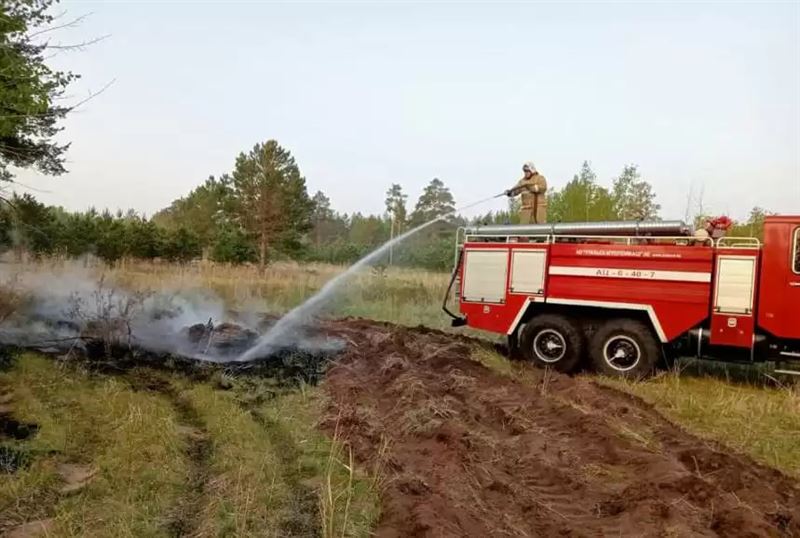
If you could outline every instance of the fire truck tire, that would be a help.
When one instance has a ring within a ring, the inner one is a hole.
[[[640,321],[622,318],[609,320],[599,327],[592,337],[589,344],[589,353],[594,367],[599,373],[610,376],[640,379],[652,374],[661,355],[659,345],[650,328]]]
[[[583,355],[584,347],[584,338],[582,333],[576,325],[564,316],[552,314],[546,314],[536,317],[527,322],[520,331],[520,341],[521,354],[537,366],[544,368],[549,367],[563,373],[571,373],[577,369]]]

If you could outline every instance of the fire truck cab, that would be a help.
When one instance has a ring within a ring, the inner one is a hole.
[[[765,219],[763,244],[756,238],[723,237],[717,239],[696,237],[688,226],[677,221],[580,223],[467,227],[458,230],[456,264],[448,295],[456,295],[461,316],[449,312],[456,324],[507,335],[511,353],[539,365],[570,373],[586,365],[611,376],[642,377],[652,373],[662,359],[687,355],[720,360],[780,363],[778,372],[800,374],[800,367],[791,365],[800,355],[800,216],[770,216]]]

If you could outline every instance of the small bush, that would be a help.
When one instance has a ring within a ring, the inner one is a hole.
[[[27,300],[26,294],[18,288],[16,280],[10,280],[0,286],[0,323],[6,320],[21,308]]]

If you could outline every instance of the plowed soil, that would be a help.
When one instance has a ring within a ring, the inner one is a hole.
[[[358,460],[367,468],[382,467],[384,486],[382,513],[375,535],[381,536],[800,536],[800,490],[797,481],[719,446],[690,435],[635,398],[601,386],[589,380],[527,370],[522,379],[501,375],[470,358],[476,344],[465,339],[427,330],[413,330],[357,320],[337,323],[330,328],[351,344],[329,370],[323,385],[331,398],[325,426],[350,444]]]

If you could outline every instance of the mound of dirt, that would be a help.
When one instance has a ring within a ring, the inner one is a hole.
[[[776,471],[689,435],[637,399],[582,379],[531,371],[540,384],[503,377],[469,358],[472,347],[468,340],[428,330],[412,330],[353,320],[337,324],[331,329],[351,344],[328,372],[323,386],[331,396],[325,427],[337,431],[367,468],[382,464],[385,489],[377,536],[731,536],[800,535],[800,489],[797,482]]]

